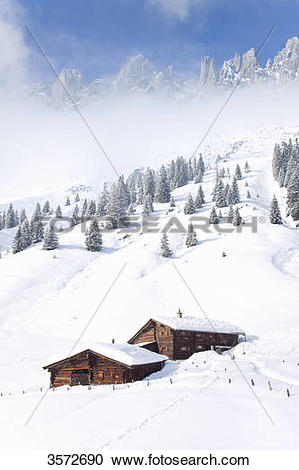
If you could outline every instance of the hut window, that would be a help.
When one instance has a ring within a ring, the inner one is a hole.
[[[181,346],[180,349],[182,351],[187,351],[188,348],[185,346]]]

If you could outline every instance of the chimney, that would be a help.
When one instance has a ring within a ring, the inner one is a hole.
[[[180,318],[182,318],[183,315],[180,309],[179,309],[177,313],[177,317]]]

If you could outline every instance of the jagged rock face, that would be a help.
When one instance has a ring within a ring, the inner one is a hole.
[[[282,81],[289,79],[298,79],[299,75],[299,37],[293,37],[287,41],[285,48],[282,49],[273,60],[272,71],[277,74]]]
[[[207,88],[211,88],[215,86],[217,82],[218,72],[218,68],[216,62],[213,58],[207,56],[205,57],[204,57],[201,63],[201,70],[200,74],[199,85],[200,89]]]
[[[80,98],[80,95],[83,89],[86,85],[80,72],[74,69],[68,70],[64,69],[59,76],[59,80],[55,81],[51,88],[51,95],[54,103],[61,103],[68,102],[69,98],[61,84],[62,83],[67,90],[71,97],[76,100]]]
[[[269,59],[263,69],[254,49],[250,49],[241,56],[236,53],[234,57],[225,61],[220,69],[213,58],[204,57],[201,63],[201,69],[199,79],[186,81],[179,79],[172,66],[163,71],[156,71],[148,60],[142,55],[134,56],[125,63],[117,75],[105,79],[100,78],[87,85],[79,71],[75,70],[63,70],[59,77],[76,103],[101,101],[107,97],[123,94],[144,93],[144,94],[166,96],[178,98],[194,98],[216,88],[229,88],[238,84],[249,85],[262,81],[272,81],[279,84],[291,80],[299,80],[299,40],[296,36],[287,41],[286,45],[273,60]],[[53,85],[47,86],[39,84],[35,85],[29,92],[30,99],[39,99],[57,105],[71,104],[69,99],[58,80]]]

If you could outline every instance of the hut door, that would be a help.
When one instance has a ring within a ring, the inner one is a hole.
[[[71,381],[71,385],[88,385],[89,383],[89,373],[88,369],[81,369],[79,370],[73,370],[72,372]]]

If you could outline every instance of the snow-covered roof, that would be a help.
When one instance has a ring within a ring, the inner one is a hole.
[[[79,345],[72,351],[70,356],[67,352],[65,356],[61,355],[55,358],[51,357],[51,362],[46,363],[49,365],[62,361],[77,354],[86,350],[90,350],[95,353],[101,355],[129,366],[148,364],[168,360],[168,357],[150,351],[135,345],[124,343],[119,344],[107,343],[94,343],[96,344]]]
[[[228,333],[244,334],[243,330],[236,326],[227,322],[219,320],[204,318],[199,318],[191,316],[184,316],[181,318],[177,317],[159,316],[155,315],[153,319],[170,327],[175,330],[203,331],[207,332]]]

